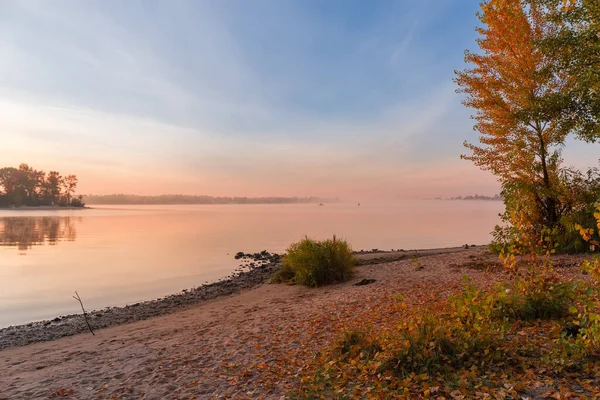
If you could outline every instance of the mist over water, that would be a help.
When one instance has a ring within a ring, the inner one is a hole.
[[[320,206],[315,204],[151,206],[97,206],[93,209],[65,211],[28,211],[8,210],[0,211],[0,327],[79,312],[79,305],[70,297],[77,289],[89,310],[153,299],[219,279],[232,273],[240,265],[233,257],[237,251],[254,252],[265,250],[282,253],[288,245],[306,235],[320,240],[335,234],[348,240],[355,250],[376,248],[381,250],[450,247],[466,244],[486,244],[503,208],[502,201],[458,201],[424,200],[389,203],[339,203]]]

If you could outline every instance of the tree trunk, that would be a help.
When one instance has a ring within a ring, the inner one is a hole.
[[[544,214],[548,228],[552,228],[556,225],[558,221],[557,206],[558,204],[553,192],[548,171],[547,159],[547,153],[546,144],[543,137],[543,130],[538,122],[536,122],[536,130],[540,143],[540,154],[542,167],[544,188],[546,192],[543,196],[543,200]]]

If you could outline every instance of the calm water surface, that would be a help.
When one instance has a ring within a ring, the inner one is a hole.
[[[266,249],[272,252],[283,252],[288,245],[306,235],[320,239],[336,234],[349,240],[355,249],[410,249],[458,246],[464,244],[484,244],[490,241],[489,233],[499,221],[498,214],[504,207],[499,201],[432,201],[405,202],[393,204],[326,204],[323,208],[313,204],[299,205],[205,205],[183,206],[96,206],[92,209],[67,211],[28,211],[0,210],[0,327],[79,312],[79,305],[71,296],[76,289],[89,310],[126,304],[159,297],[224,277],[239,266],[233,256],[237,251],[254,252]]]

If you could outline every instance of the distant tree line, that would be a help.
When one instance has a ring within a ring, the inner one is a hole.
[[[501,201],[505,199],[499,194],[497,194],[493,196],[489,196],[474,194],[476,195],[459,196],[450,198],[450,200],[482,200]]]
[[[214,204],[285,204],[308,203],[335,202],[339,202],[338,198],[330,199],[324,199],[316,197],[217,197],[205,195],[181,195],[175,194],[167,195],[147,196],[124,194],[112,194],[110,195],[84,195],[83,198],[86,203],[91,204],[116,204],[125,205],[129,204],[144,205],[142,204],[157,205]]]
[[[82,196],[74,196],[78,181],[77,177],[73,175],[62,176],[58,171],[51,171],[47,173],[41,170],[37,170],[26,164],[21,164],[18,168],[10,167],[5,167],[0,169],[0,207],[23,206],[59,206],[84,207]]]

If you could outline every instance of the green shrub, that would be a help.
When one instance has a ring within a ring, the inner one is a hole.
[[[283,266],[285,273],[289,275],[293,270],[293,282],[312,287],[322,286],[328,284],[346,281],[353,275],[353,268],[355,263],[355,259],[350,245],[344,240],[340,240],[335,237],[322,241],[316,241],[307,237],[301,241],[293,244],[288,248],[287,253],[283,258]]]
[[[493,235],[491,250],[497,252],[508,247],[513,247],[519,250],[524,254],[530,251],[545,250],[541,248],[533,249],[523,248],[523,235],[530,236],[533,240],[530,244],[545,242],[552,245],[552,249],[559,253],[584,253],[590,250],[584,241],[578,233],[577,225],[589,228],[596,226],[594,215],[596,211],[595,204],[600,197],[600,168],[591,168],[585,172],[568,168],[561,168],[553,178],[553,189],[545,188],[540,185],[515,181],[507,181],[502,184],[502,193],[506,210],[501,216],[503,223],[502,227],[496,226]],[[596,240],[600,240],[600,237],[596,235]]]
[[[564,283],[557,285],[546,293],[510,293],[499,301],[499,305],[502,312],[503,316],[509,319],[516,319],[528,321],[540,319],[559,319],[568,315],[569,308],[573,301],[573,286],[569,284]]]

